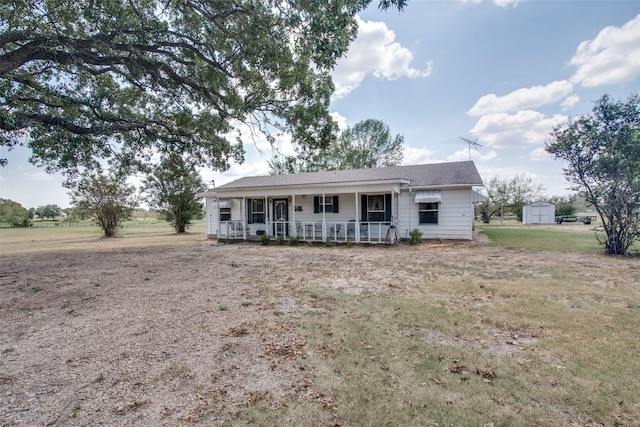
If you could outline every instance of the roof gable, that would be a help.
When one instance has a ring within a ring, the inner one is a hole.
[[[410,181],[411,185],[415,187],[446,186],[462,185],[467,186],[482,185],[482,180],[473,162],[469,161],[459,162],[441,163],[360,169],[311,172],[287,175],[273,175],[244,177],[218,187],[219,190],[264,187],[274,187],[298,185],[316,185],[336,183],[359,183],[388,180],[401,180]]]

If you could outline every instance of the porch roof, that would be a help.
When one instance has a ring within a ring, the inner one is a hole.
[[[386,181],[403,181],[410,182],[411,186],[416,187],[453,186],[458,185],[471,186],[482,185],[482,180],[473,162],[469,161],[457,162],[415,165],[347,170],[302,173],[287,175],[275,175],[243,177],[219,187],[218,190],[234,190],[256,188],[331,184],[348,183],[360,183]]]

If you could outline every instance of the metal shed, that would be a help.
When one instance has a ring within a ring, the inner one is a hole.
[[[523,224],[551,224],[555,223],[555,206],[553,203],[541,201],[539,201],[523,206],[523,211],[522,220]]]

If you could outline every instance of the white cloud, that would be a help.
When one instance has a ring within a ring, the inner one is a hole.
[[[357,17],[359,26],[358,35],[351,45],[345,57],[341,58],[337,63],[332,76],[336,87],[335,96],[340,97],[345,95],[358,87],[367,75],[371,74],[377,78],[393,79],[401,77],[415,78],[426,77],[431,74],[431,62],[427,63],[425,69],[421,70],[412,67],[411,64],[414,58],[412,52],[395,41],[395,33],[382,22],[364,21]]]
[[[497,167],[488,165],[480,164],[477,165],[478,171],[486,184],[493,176],[503,179],[510,179],[519,174],[531,179],[534,185],[541,184],[544,188],[543,192],[548,195],[565,195],[572,194],[570,187],[561,171],[560,165],[546,170],[540,167],[542,164],[535,164],[531,163],[530,170],[528,167],[516,166],[501,166]]]
[[[514,6],[515,8],[516,4],[521,0],[493,0],[493,3],[497,6],[501,7],[506,8],[510,6]],[[468,3],[479,4],[483,2],[483,0],[461,0],[463,4],[464,3]]]
[[[337,123],[339,130],[343,130],[347,129],[348,126],[346,117],[342,116],[340,113],[336,112],[331,112],[330,114],[334,121]]]
[[[432,163],[436,162],[433,157],[434,152],[426,148],[422,147],[418,148],[410,146],[405,144],[403,147],[403,158],[402,165],[410,165]]]
[[[494,0],[494,4],[501,7],[506,8],[510,6],[511,6],[515,7],[519,1],[520,0]]]
[[[255,161],[246,161],[242,164],[232,163],[230,169],[224,172],[214,171],[208,168],[204,168],[200,169],[200,174],[207,185],[212,185],[212,182],[215,182],[215,186],[218,187],[225,184],[240,178],[250,176],[254,176],[269,175],[269,168],[268,163],[264,160],[257,160]]]
[[[570,108],[580,101],[580,97],[574,94],[569,96],[563,101],[561,105],[564,111],[565,110]]]
[[[54,181],[57,177],[51,174],[48,174],[44,172],[35,172],[31,173],[25,173],[25,176],[30,180],[40,182]]]
[[[551,160],[554,158],[546,151],[544,146],[541,146],[536,148],[529,153],[529,159],[533,161],[540,161]]]
[[[467,148],[462,149],[448,156],[446,160],[451,162],[472,160],[477,162],[481,161],[485,161],[492,160],[498,157],[498,153],[494,150],[484,153],[481,148],[475,150],[472,146],[471,151]]]
[[[524,110],[514,114],[500,113],[491,114],[481,117],[470,132],[478,137],[485,144],[496,148],[511,147],[524,147],[536,144],[543,144],[555,126],[566,121],[569,117],[557,114],[551,117],[547,117],[543,114],[539,112],[528,110]]]
[[[270,171],[268,161],[276,154],[291,155],[295,154],[295,149],[289,133],[276,133],[272,134],[274,139],[271,143],[265,135],[256,128],[247,123],[239,122],[234,122],[236,130],[226,135],[227,139],[235,141],[239,130],[245,153],[245,160],[241,165],[230,160],[230,167],[226,172],[213,171],[207,167],[199,168],[200,175],[209,186],[214,180],[217,187],[242,177],[249,176],[253,176],[268,175]]]
[[[522,88],[500,97],[494,94],[489,94],[481,97],[471,109],[466,113],[472,116],[478,116],[495,113],[516,111],[540,106],[559,101],[571,93],[573,89],[573,85],[569,81],[563,80],[553,82],[545,86],[535,86],[528,88]]]
[[[620,27],[610,26],[602,29],[595,39],[588,41],[583,41],[578,47],[576,53],[571,59],[569,64],[577,66],[577,70],[572,77],[572,81],[585,87],[593,87],[617,84],[633,80],[640,75],[640,14]]]
[[[269,167],[266,161],[256,161],[254,162],[246,162],[242,164],[233,164],[229,170],[224,175],[230,176],[234,179],[241,177],[252,176],[269,175]]]
[[[493,177],[498,177],[501,179],[509,179],[514,177],[518,175],[523,175],[530,178],[535,182],[539,175],[537,173],[525,170],[520,167],[515,166],[497,167],[488,166],[479,164],[481,165],[477,165],[478,170],[485,183],[489,181]]]

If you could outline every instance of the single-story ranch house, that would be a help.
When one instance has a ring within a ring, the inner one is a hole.
[[[266,234],[273,238],[297,236],[303,241],[366,242],[372,243],[385,242],[389,231],[394,231],[399,238],[407,238],[412,230],[419,229],[424,239],[471,239],[474,216],[473,203],[480,200],[473,188],[482,185],[482,180],[472,160],[459,162],[304,173],[294,174],[244,177],[199,194],[206,202],[206,230],[209,238],[250,240]]]

